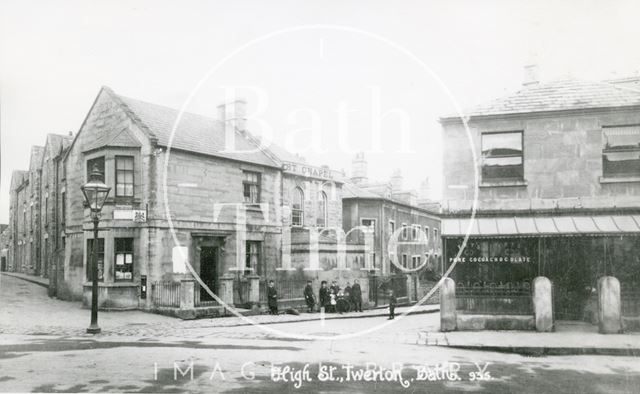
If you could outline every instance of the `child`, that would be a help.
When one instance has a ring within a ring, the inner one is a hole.
[[[330,312],[335,313],[336,311],[336,306],[337,302],[336,295],[333,288],[331,288],[330,291],[330,303],[331,307],[330,308]]]

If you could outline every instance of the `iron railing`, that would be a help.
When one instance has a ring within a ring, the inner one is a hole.
[[[218,306],[219,304],[209,293],[205,288],[201,287],[199,283],[196,280],[194,283],[194,307],[203,307]],[[215,291],[213,288],[212,290],[210,285],[210,290]]]
[[[407,275],[403,274],[398,274],[384,277],[376,276],[369,276],[369,301],[374,303],[377,306],[389,305],[389,290],[393,290],[395,296],[398,302],[408,301],[400,299],[408,297]]]
[[[523,285],[487,286],[467,286],[459,284],[456,287],[456,308],[458,313],[467,314],[513,315],[533,315],[533,307],[530,286],[528,282]]]
[[[640,317],[640,292],[637,288],[633,288],[627,289],[623,286],[621,290],[621,308],[622,316],[629,317]]]
[[[304,301],[304,290],[307,280],[308,279],[294,279],[274,280],[274,286],[277,292],[279,302],[292,301]],[[266,304],[267,300],[267,293],[268,281],[261,279],[260,282],[260,291],[259,298],[261,304]]]
[[[153,303],[155,306],[162,307],[180,307],[180,282],[153,282],[151,285],[151,291]]]

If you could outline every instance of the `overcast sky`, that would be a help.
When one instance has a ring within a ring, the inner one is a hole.
[[[0,223],[8,222],[8,189],[12,170],[28,168],[30,145],[44,145],[46,133],[76,132],[103,84],[126,96],[178,108],[191,98],[188,110],[215,116],[217,105],[225,99],[224,86],[245,86],[237,92],[248,100],[252,132],[271,132],[275,141],[305,155],[310,162],[348,171],[354,151],[364,150],[369,160],[369,178],[387,180],[395,168],[401,168],[407,188],[416,188],[427,176],[438,193],[441,180],[440,130],[438,116],[455,112],[454,100],[465,108],[520,88],[524,64],[535,58],[543,81],[570,75],[591,80],[629,75],[640,69],[638,2],[603,1],[503,1],[152,1],[145,2],[127,1],[0,1],[0,110],[1,144]],[[381,130],[377,150],[374,130]],[[443,86],[453,94],[453,101]]]

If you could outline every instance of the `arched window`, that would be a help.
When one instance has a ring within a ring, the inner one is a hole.
[[[328,222],[327,214],[328,212],[328,201],[326,193],[322,190],[319,195],[318,207],[317,218],[317,227],[326,227]]]
[[[293,190],[292,207],[292,213],[291,211],[292,216],[291,221],[293,226],[303,226],[304,222],[304,194],[301,188],[297,187]]]

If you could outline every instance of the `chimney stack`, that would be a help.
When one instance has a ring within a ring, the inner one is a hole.
[[[352,168],[351,181],[355,184],[359,184],[366,183],[368,179],[367,178],[367,162],[364,156],[364,152],[358,152],[352,161]]]
[[[393,173],[390,181],[392,189],[392,193],[398,193],[402,191],[403,185],[403,177],[400,169],[396,169]]]
[[[218,117],[226,126],[230,126],[239,131],[246,131],[246,120],[247,122],[246,108],[247,102],[243,99],[237,99],[229,103],[218,105]]]
[[[524,66],[524,77],[522,85],[526,87],[538,85],[540,83],[539,72],[539,68],[537,64],[532,63]]]

